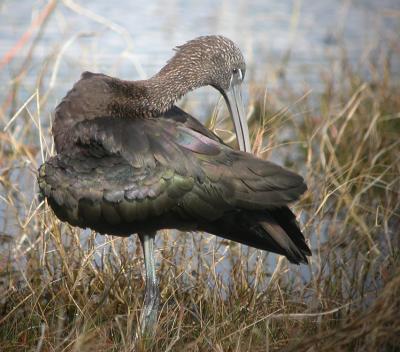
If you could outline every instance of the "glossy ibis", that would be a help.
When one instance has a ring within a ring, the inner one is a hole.
[[[118,236],[139,235],[143,247],[146,275],[145,301],[142,316],[142,332],[148,334],[153,332],[156,323],[159,300],[153,250],[155,233],[161,229],[177,229],[185,231],[203,231],[261,249],[285,255],[292,263],[307,262],[306,256],[311,254],[293,214],[286,205],[298,199],[307,188],[302,177],[270,162],[259,159],[250,154],[250,141],[241,101],[240,86],[245,74],[245,63],[241,52],[231,40],[221,36],[203,36],[190,41],[176,49],[176,53],[158,73],[148,80],[126,81],[100,74],[85,72],[56,108],[52,132],[54,137],[57,154],[40,167],[38,180],[41,191],[58,217],[72,225]],[[237,151],[226,145],[212,132],[195,119],[174,105],[175,101],[191,90],[209,84],[222,93],[232,116],[241,151]]]

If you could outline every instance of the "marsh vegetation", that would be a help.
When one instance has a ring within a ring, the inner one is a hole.
[[[341,48],[341,65],[335,71],[323,70],[320,92],[292,89],[286,81],[270,90],[250,81],[248,85],[248,113],[254,153],[263,158],[275,160],[305,176],[309,190],[294,208],[313,253],[308,266],[297,267],[288,263],[286,259],[204,234],[182,234],[166,230],[158,236],[156,252],[162,302],[156,339],[145,350],[163,351],[398,351],[400,347],[400,193],[400,87],[397,68],[400,50],[399,40],[375,49],[374,55],[363,57],[355,67],[347,58],[345,48]],[[32,65],[32,54],[40,43],[47,17],[52,15],[53,8],[49,7],[30,42],[26,54],[0,98],[0,351],[128,351],[145,349],[134,337],[142,306],[144,288],[142,254],[136,236],[124,239],[73,228],[57,219],[47,205],[38,198],[36,180],[37,167],[53,152],[50,131],[51,91],[58,83],[56,71],[62,56],[60,51],[49,52],[40,66]],[[208,125],[229,142],[231,135],[218,105],[209,107]],[[27,91],[24,81],[29,77],[35,88]],[[12,55],[3,59],[4,66],[14,59]],[[284,74],[286,65],[283,61],[278,75]]]

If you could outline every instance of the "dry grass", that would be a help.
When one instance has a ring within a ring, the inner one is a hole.
[[[317,97],[310,94],[273,92],[268,95],[254,88],[251,92],[251,128],[255,151],[260,157],[283,161],[306,176],[309,190],[296,209],[313,251],[309,266],[300,268],[288,264],[286,260],[206,235],[165,233],[159,236],[157,256],[162,300],[162,307],[155,341],[145,345],[134,338],[143,298],[142,256],[135,237],[124,239],[97,235],[75,229],[59,222],[46,205],[37,201],[35,178],[37,167],[51,151],[47,110],[49,88],[43,78],[52,75],[60,56],[52,53],[37,75],[36,88],[25,99],[21,88],[25,76],[31,69],[29,56],[23,63],[1,104],[0,123],[5,129],[0,137],[0,351],[38,351],[271,351],[284,349],[290,351],[400,351],[400,272],[399,268],[400,188],[400,86],[391,79],[389,59],[378,65],[368,65],[372,79],[365,81],[344,62],[340,76],[328,76],[324,93]],[[273,111],[273,106],[282,106],[277,99],[285,100],[287,108]]]

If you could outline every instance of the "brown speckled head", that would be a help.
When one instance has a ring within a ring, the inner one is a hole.
[[[174,56],[160,72],[160,74],[165,74],[169,71],[183,67],[190,72],[190,82],[187,82],[189,87],[196,87],[206,85],[210,85],[220,90],[228,90],[231,84],[232,75],[240,71],[243,79],[245,71],[245,62],[242,54],[239,48],[229,39],[220,35],[212,35],[210,36],[202,36],[195,39],[191,40],[175,49],[176,53]]]

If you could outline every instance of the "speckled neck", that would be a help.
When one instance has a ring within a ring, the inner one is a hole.
[[[148,100],[145,108],[152,112],[152,116],[156,116],[170,109],[175,102],[189,92],[195,89],[208,84],[206,80],[202,75],[198,67],[194,62],[183,62],[177,58],[174,57],[155,75],[149,79],[142,82],[146,88]]]
[[[156,74],[148,80],[132,81],[128,81],[107,77],[106,82],[110,89],[110,93],[108,97],[107,114],[111,116],[133,117],[136,118],[157,117],[171,108],[175,102],[187,93],[197,88],[208,84],[205,73],[200,69],[202,65],[198,65],[195,60],[184,60],[180,57],[176,55]]]

